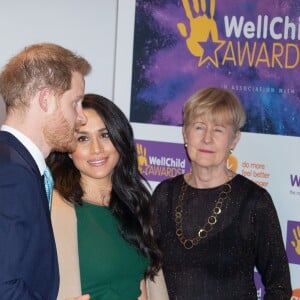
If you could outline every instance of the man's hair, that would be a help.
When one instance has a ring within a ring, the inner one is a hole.
[[[58,96],[71,88],[72,72],[78,72],[84,76],[90,72],[91,67],[87,60],[71,51],[58,45],[49,43],[42,43],[29,46],[15,56],[10,59],[0,74],[0,92],[6,105],[6,111],[17,107],[20,108],[28,106],[29,100],[32,97],[42,88],[46,87],[51,88]]]

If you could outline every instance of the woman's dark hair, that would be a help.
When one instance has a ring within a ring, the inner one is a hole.
[[[138,162],[132,127],[123,112],[111,101],[102,96],[94,94],[85,94],[82,104],[83,109],[93,109],[99,116],[105,125],[110,137],[110,139],[119,154],[119,160],[113,172],[112,179],[112,193],[109,208],[119,222],[120,231],[125,240],[134,245],[146,257],[150,259],[150,265],[144,274],[152,279],[161,266],[161,253],[154,238],[151,224],[152,222],[152,214],[151,195],[147,186],[147,182],[138,170]],[[82,205],[82,201],[83,191],[80,182],[81,174],[75,166],[67,153],[53,152],[47,159],[47,163],[51,169],[55,183],[55,187],[64,198],[75,205]]]

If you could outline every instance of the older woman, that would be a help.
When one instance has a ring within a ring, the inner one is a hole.
[[[267,191],[248,179],[227,169],[227,160],[240,138],[240,129],[245,123],[245,112],[237,97],[229,91],[218,88],[210,87],[197,92],[188,99],[183,108],[183,134],[184,144],[191,162],[191,172],[166,180],[158,185],[153,194],[157,219],[156,229],[164,256],[163,270],[170,299],[202,299],[258,299],[254,279],[254,267],[260,272],[265,288],[265,299],[291,299],[291,289],[289,268],[277,214],[270,195]]]

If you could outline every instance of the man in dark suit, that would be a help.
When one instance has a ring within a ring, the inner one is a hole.
[[[0,132],[0,300],[31,299],[56,300],[59,284],[59,275],[56,250],[50,218],[49,206],[44,185],[43,175],[46,168],[45,159],[52,150],[72,152],[76,146],[76,127],[86,122],[81,105],[84,92],[84,77],[90,72],[91,66],[86,60],[67,49],[54,44],[36,44],[26,48],[10,60],[0,74],[0,93],[5,103],[7,116]]]

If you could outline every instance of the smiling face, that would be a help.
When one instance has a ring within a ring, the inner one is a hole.
[[[94,109],[85,109],[84,112],[87,118],[87,123],[84,125],[79,127],[79,131],[76,150],[71,154],[74,164],[81,174],[82,179],[85,181],[92,178],[93,179],[111,182],[113,171],[119,160],[119,154],[110,139],[108,131],[100,117]]]
[[[229,157],[230,149],[234,149],[240,137],[240,132],[235,133],[233,126],[221,120],[214,120],[199,116],[183,128],[183,134],[184,140],[187,145],[187,150],[193,169],[200,168],[225,170],[228,157]]]

